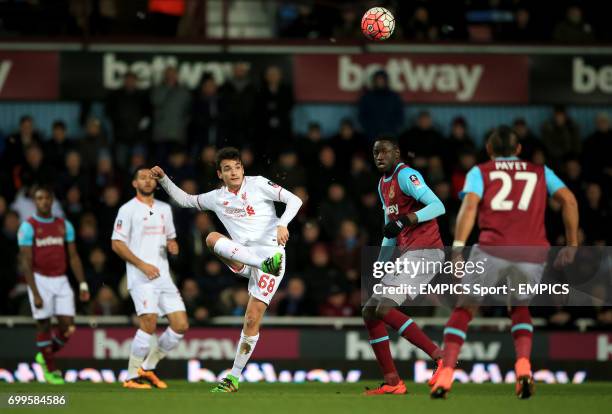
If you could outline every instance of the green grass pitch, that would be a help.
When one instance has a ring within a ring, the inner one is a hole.
[[[0,384],[0,393],[5,400],[8,394],[24,394],[37,395],[64,394],[68,396],[68,406],[64,408],[51,408],[52,413],[104,414],[125,413],[132,414],[249,413],[319,414],[334,413],[402,414],[423,413],[429,414],[446,413],[459,414],[490,413],[562,413],[583,414],[612,413],[612,383],[591,383],[576,385],[557,385],[537,384],[535,396],[529,400],[518,400],[513,393],[513,384],[455,384],[448,400],[430,400],[427,385],[408,383],[409,394],[404,396],[382,396],[368,397],[360,395],[364,387],[377,385],[374,381],[351,384],[325,384],[317,383],[295,384],[280,384],[250,383],[242,384],[240,392],[232,394],[213,394],[208,391],[213,384],[201,383],[194,384],[181,381],[170,381],[168,390],[125,390],[118,384],[79,383],[62,386],[51,386],[44,384]],[[5,404],[0,410],[3,413],[40,413],[42,408],[21,408],[7,409]]]

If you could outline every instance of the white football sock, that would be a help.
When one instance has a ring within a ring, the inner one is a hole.
[[[149,352],[150,346],[151,335],[139,329],[136,333],[132,342],[130,356],[128,364],[128,373],[127,380],[138,377],[137,371],[142,365],[145,358]]]
[[[236,378],[240,378],[241,373],[248,362],[254,350],[256,345],[259,338],[259,333],[254,336],[247,336],[241,331],[240,341],[239,341],[233,366],[230,374]]]
[[[240,263],[258,268],[260,267],[265,258],[260,258],[252,254],[248,248],[225,237],[221,237],[216,242],[214,246],[213,251],[220,256],[227,259],[239,262]]]
[[[183,335],[175,332],[169,327],[168,327],[158,340],[158,345],[151,350],[148,355],[142,366],[146,370],[151,370],[155,369],[160,360],[164,358],[171,350],[175,348],[183,337]]]

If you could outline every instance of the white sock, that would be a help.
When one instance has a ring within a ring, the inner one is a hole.
[[[248,248],[225,237],[221,237],[216,242],[213,249],[215,253],[224,258],[238,262],[243,264],[260,268],[261,265],[265,258],[260,258],[252,254]]]
[[[149,352],[150,346],[151,335],[139,329],[136,333],[132,342],[130,356],[128,364],[128,374],[127,379],[137,378],[138,375],[137,370],[141,367],[143,362],[145,358]]]
[[[146,370],[151,370],[155,369],[160,360],[164,358],[171,350],[175,348],[183,337],[183,335],[175,332],[169,327],[168,327],[158,340],[158,345],[151,350],[148,355],[142,366]]]
[[[230,374],[235,377],[239,378],[244,368],[248,362],[254,350],[256,345],[259,338],[259,333],[254,336],[247,336],[241,331],[240,341],[239,341],[233,366]]]

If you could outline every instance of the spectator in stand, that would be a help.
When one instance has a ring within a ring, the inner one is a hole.
[[[325,300],[329,287],[335,285],[346,285],[346,281],[341,272],[331,265],[329,252],[325,244],[321,243],[315,243],[310,250],[310,259],[309,264],[304,273],[304,280],[308,283],[307,287],[309,292],[311,292],[317,303],[321,303]]]
[[[460,116],[453,119],[451,126],[451,132],[447,143],[448,149],[446,156],[444,160],[446,170],[451,171],[458,166],[458,154],[466,152],[476,152],[476,146],[473,140],[468,133],[468,129],[466,119]]]
[[[455,219],[459,210],[460,202],[457,197],[452,195],[450,184],[446,181],[441,181],[432,186],[433,191],[444,205],[446,212],[446,214],[436,217],[440,233],[440,235],[445,246],[452,245],[453,240],[452,233],[454,229]]]
[[[195,217],[191,220],[180,231],[177,225],[177,235],[179,246],[181,246],[181,253],[176,259],[176,270],[181,275],[189,276],[190,275],[197,276],[201,275],[206,267],[206,263],[212,258],[212,254],[207,248],[204,242],[204,237],[216,229],[210,217],[207,213],[199,211],[195,215]]]
[[[516,133],[521,145],[521,150],[519,157],[525,160],[532,161],[536,151],[544,151],[544,145],[533,133],[527,124],[526,120],[523,118],[516,118],[513,124],[513,128]]]
[[[29,115],[23,115],[20,120],[18,131],[10,135],[6,141],[2,159],[2,164],[6,170],[12,172],[14,167],[17,165],[22,165],[25,161],[25,149],[32,145],[40,145],[42,140],[39,132],[34,127],[34,119]]]
[[[447,152],[448,154],[447,142],[436,128],[434,128],[433,120],[429,111],[421,111],[418,115],[415,125],[400,135],[399,140],[399,144],[402,157],[406,160],[412,158],[410,154],[414,154],[413,167],[418,169],[423,168],[427,165],[427,159],[432,156],[441,156],[448,159]]]
[[[584,191],[585,195],[585,200],[580,209],[580,223],[585,235],[585,241],[587,245],[608,245],[612,239],[610,232],[612,225],[612,207],[609,198],[602,197],[602,190],[599,184],[595,183],[589,183]]]
[[[431,20],[429,10],[423,6],[417,6],[412,17],[409,21],[407,25],[405,25],[403,29],[405,37],[408,39],[420,41],[434,41],[438,39],[439,35],[439,29]]]
[[[310,170],[307,178],[308,182],[308,188],[312,196],[313,204],[317,205],[321,198],[324,197],[329,186],[335,183],[345,183],[347,171],[342,171],[337,167],[335,151],[329,146],[325,145],[320,149],[318,164],[317,168]]]
[[[344,171],[348,171],[351,167],[351,164],[354,156],[358,154],[362,157],[369,157],[371,152],[367,141],[363,135],[356,131],[352,121],[346,117],[341,122],[338,134],[335,135],[330,139],[329,144],[334,150],[337,156],[337,162],[338,168]]]
[[[341,222],[336,240],[333,244],[333,252],[332,261],[336,268],[345,274],[345,276],[355,287],[359,287],[359,282],[361,259],[362,249],[366,243],[363,236],[359,231],[359,227],[355,221],[347,219]]]
[[[61,120],[57,120],[53,122],[52,128],[51,139],[44,142],[43,145],[44,155],[47,162],[50,167],[54,168],[57,173],[64,169],[65,161],[65,157],[68,151],[74,147],[74,143],[67,138],[67,128],[65,122]]]
[[[338,183],[335,183],[329,186],[326,200],[321,201],[319,214],[323,232],[327,240],[333,240],[336,236],[336,232],[340,227],[343,220],[348,219],[357,219],[357,211],[352,201],[346,195],[345,187]]]
[[[582,167],[578,159],[574,157],[570,157],[564,161],[560,176],[566,185],[575,195],[579,200],[582,196],[583,190]]]
[[[203,74],[199,87],[196,90],[192,103],[190,132],[189,141],[190,153],[198,153],[203,146],[212,145],[220,147],[228,145],[227,135],[225,129],[225,118],[227,114],[226,104],[224,98],[218,94],[217,85],[214,78],[211,74]]]
[[[101,239],[106,240],[111,237],[116,216],[121,203],[121,194],[119,189],[116,185],[110,184],[103,188],[101,198],[99,204],[96,208],[96,215],[98,219],[101,237]]]
[[[320,242],[321,234],[319,223],[315,220],[309,218],[302,226],[299,233],[296,233],[291,237],[295,239],[293,243],[289,243],[287,246],[288,251],[286,256],[289,263],[286,268],[298,269],[302,270],[310,265],[310,261],[311,251],[314,245]]]
[[[128,163],[133,147],[138,146],[143,146],[147,144],[146,133],[150,123],[150,107],[148,97],[146,92],[138,89],[138,80],[137,75],[133,72],[127,72],[124,76],[123,87],[110,93],[107,97],[105,107],[105,111],[111,123],[113,130],[113,154],[118,165],[123,169],[127,168]]]
[[[331,286],[328,291],[326,301],[319,308],[319,315],[326,317],[349,317],[355,315],[355,308],[350,304],[347,292],[338,286]]]
[[[514,20],[506,29],[501,32],[500,40],[511,42],[535,42],[541,40],[541,36],[537,27],[534,23],[530,11],[525,7],[519,7],[514,13]]]
[[[36,184],[41,185],[49,185],[53,183],[55,178],[55,170],[45,162],[43,151],[39,145],[34,144],[26,148],[25,153],[25,164],[17,167],[19,170],[19,181],[16,187],[19,188],[22,186],[31,187]]]
[[[612,181],[612,159],[609,154],[612,154],[612,131],[610,128],[610,121],[607,113],[603,112],[597,115],[595,123],[596,125],[596,131],[589,136],[584,142],[583,148],[582,161],[585,171],[586,178],[592,180],[598,180],[606,183],[607,191],[611,190],[610,185]]]
[[[454,197],[458,197],[459,192],[461,191],[464,185],[466,176],[468,171],[477,163],[477,158],[475,152],[467,151],[459,154],[459,162],[457,167],[453,172],[451,176],[451,190]]]
[[[180,145],[176,145],[171,148],[168,157],[168,161],[165,168],[166,174],[174,180],[179,183],[194,177],[195,171],[193,167],[189,162],[189,158],[185,148]]]
[[[313,11],[313,6],[307,3],[297,4],[297,15],[293,21],[283,30],[281,32],[281,37],[296,38],[303,38],[314,39],[319,38],[321,29],[318,20]]]
[[[348,179],[348,190],[353,198],[358,199],[363,195],[371,192],[377,188],[380,177],[372,171],[371,164],[365,160],[363,154],[353,156],[349,167],[350,175]]]
[[[125,177],[120,169],[113,165],[114,161],[110,153],[106,152],[101,152],[98,158],[96,169],[92,181],[95,194],[100,194],[104,188],[110,185],[115,185],[120,187]]]
[[[277,183],[282,187],[289,189],[292,189],[298,186],[304,186],[306,183],[306,170],[302,166],[298,164],[298,158],[295,150],[288,148],[280,153],[278,160],[279,161],[272,165],[269,176],[271,180]]]
[[[303,280],[298,277],[292,277],[288,282],[285,296],[280,301],[277,308],[277,314],[280,316],[311,316],[315,314],[312,303],[311,302],[306,294],[306,286]]]
[[[578,127],[569,116],[564,106],[555,106],[553,114],[553,118],[545,122],[542,127],[542,140],[547,152],[549,166],[554,169],[559,168],[563,160],[569,156],[575,156],[580,154],[581,144]]]
[[[252,137],[252,130],[254,121],[253,116],[257,91],[251,79],[249,64],[244,62],[238,62],[233,67],[233,75],[221,87],[219,91],[225,102],[226,117],[229,121],[225,129],[227,137],[228,144],[240,148],[251,141]]]
[[[0,279],[0,314],[6,315],[13,310],[8,302],[9,294],[17,282],[18,270],[18,266],[17,262],[18,258],[19,248],[17,244],[17,232],[20,225],[20,219],[18,213],[10,210],[6,211],[6,204],[3,200],[3,210],[0,215],[2,219],[2,228],[0,232],[0,260],[2,264],[2,276]]]
[[[90,184],[89,174],[82,167],[81,160],[81,156],[79,152],[75,150],[71,150],[66,154],[64,172],[60,174],[56,187],[56,193],[62,201],[64,200],[69,188],[76,186],[85,197],[88,197]]]
[[[186,0],[148,0],[148,20],[150,24],[151,35],[155,36],[176,37],[178,27],[181,17],[185,14],[186,4]]]
[[[171,145],[178,144],[187,145],[187,128],[191,106],[191,95],[188,89],[179,84],[177,68],[173,66],[168,66],[165,70],[162,83],[153,88],[150,95],[153,117],[153,127],[152,140],[155,145],[151,152],[156,156],[157,161],[161,162],[165,160],[165,155]]]
[[[121,304],[119,299],[113,290],[108,286],[101,286],[90,305],[89,306],[89,314],[97,316],[111,316],[120,314],[121,310]]]
[[[373,188],[371,192],[363,194],[360,198],[360,203],[358,204],[359,220],[360,226],[367,237],[367,245],[379,245],[382,239],[383,217],[381,213],[381,201],[377,189]]]
[[[181,289],[181,296],[185,305],[186,311],[189,318],[193,319],[196,323],[201,324],[206,323],[210,316],[209,310],[201,293],[197,282],[193,279],[188,278],[183,281]]]
[[[565,19],[557,24],[554,29],[553,36],[553,40],[562,44],[571,43],[591,43],[595,41],[595,38],[592,27],[589,23],[584,21],[583,10],[577,5],[571,5],[567,10]]]
[[[259,91],[255,100],[256,139],[252,143],[252,147],[256,155],[269,162],[277,157],[279,147],[288,142],[292,137],[291,111],[294,104],[293,92],[289,86],[283,82],[283,74],[280,67],[276,66],[270,66],[265,69],[263,86]]]
[[[353,5],[346,5],[342,8],[341,15],[341,20],[333,31],[333,37],[340,40],[347,39],[360,39],[362,35],[360,28],[361,27],[356,7]]]
[[[91,174],[96,167],[98,158],[102,151],[104,151],[110,155],[110,143],[102,128],[101,121],[93,116],[86,121],[85,136],[78,140],[78,149],[81,156],[81,163],[84,170]]]
[[[95,247],[90,253],[88,260],[85,264],[85,276],[92,295],[96,296],[97,292],[104,286],[107,286],[116,291],[117,290],[121,275],[110,271],[108,264],[106,252],[100,247]]]
[[[312,122],[309,123],[306,136],[298,139],[296,147],[297,146],[299,158],[303,166],[309,166],[314,165],[318,162],[319,154],[323,145],[321,128],[320,123]]]
[[[404,116],[402,99],[399,94],[390,89],[387,73],[383,70],[378,70],[372,77],[372,87],[363,94],[358,103],[358,111],[359,121],[365,133],[369,143],[373,143],[378,136],[387,134],[393,136],[398,134],[403,125]]]

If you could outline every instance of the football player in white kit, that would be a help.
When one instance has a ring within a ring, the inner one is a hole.
[[[300,209],[302,202],[297,196],[261,176],[245,176],[239,152],[236,148],[229,147],[218,150],[216,162],[218,177],[222,180],[224,185],[218,189],[198,195],[189,195],[175,185],[159,166],[151,170],[153,175],[176,203],[182,207],[191,207],[215,212],[229,234],[229,238],[217,232],[208,233],[205,244],[236,273],[249,279],[248,287],[250,298],[246,309],[243,327],[231,373],[212,389],[212,392],[238,392],[240,375],[253,352],[259,337],[259,330],[262,318],[283,277],[285,264],[284,247],[289,237],[287,226]],[[278,219],[274,205],[274,201],[286,203],[285,213]]]
[[[140,168],[135,171],[132,184],[136,190],[136,196],[120,208],[115,221],[112,237],[112,248],[126,263],[128,289],[133,300],[139,321],[139,328],[133,339],[128,366],[128,377],[122,386],[135,389],[167,388],[167,384],[159,379],[154,371],[158,362],[177,346],[188,328],[188,321],[183,301],[177,288],[171,278],[167,254],[177,255],[179,249],[170,205],[154,199],[153,194],[157,184],[148,168]],[[167,317],[170,325],[158,339],[156,346],[150,348],[150,343],[157,326],[158,315]]]

